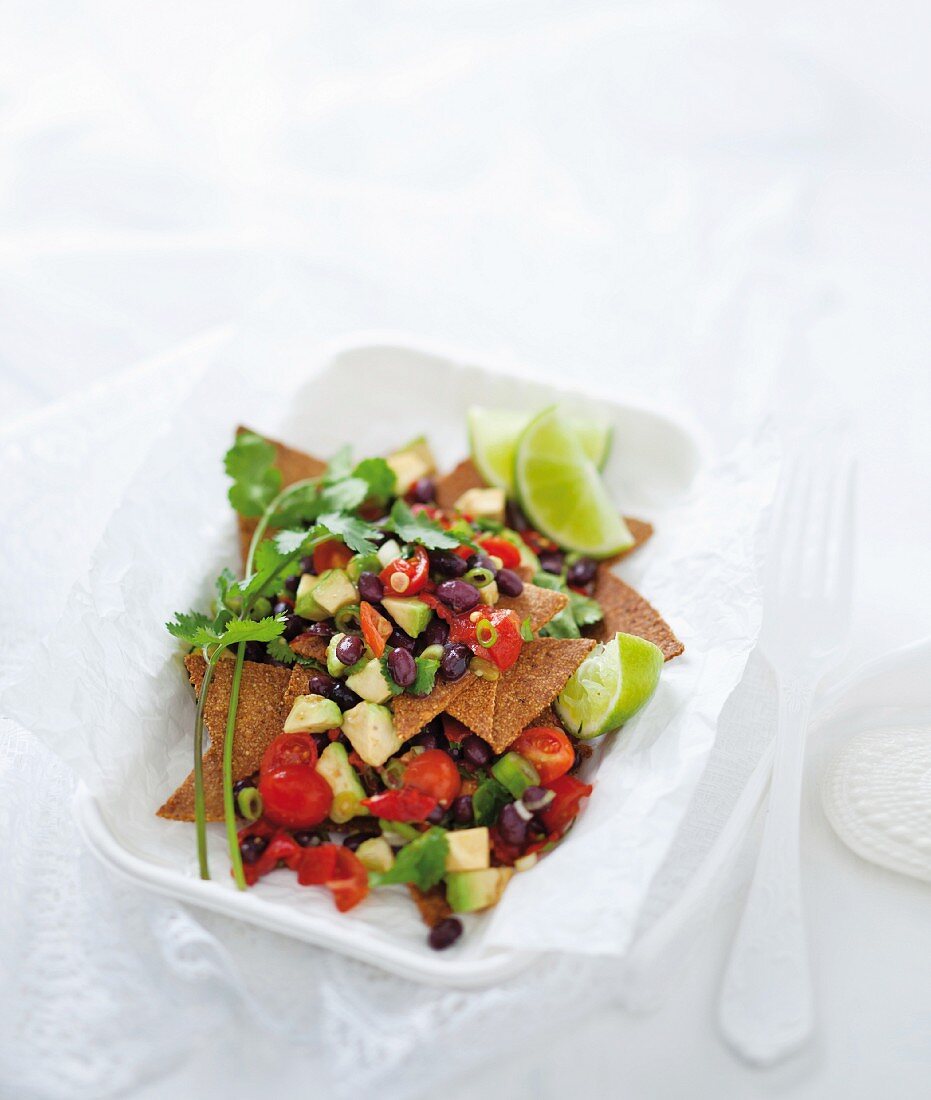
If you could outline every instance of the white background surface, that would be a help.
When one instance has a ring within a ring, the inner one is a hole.
[[[219,324],[235,323],[265,297],[288,298],[328,336],[359,327],[402,327],[536,362],[543,377],[595,371],[626,395],[687,407],[724,443],[769,412],[785,428],[812,409],[849,415],[861,457],[863,512],[852,647],[847,666],[925,633],[931,620],[930,366],[927,310],[931,283],[929,6],[901,0],[870,8],[830,3],[565,4],[529,3],[129,4],[7,3],[0,50],[0,415],[10,423]],[[775,1072],[759,1075],[735,1063],[715,1036],[713,1011],[721,960],[737,914],[738,879],[667,1004],[642,1019],[612,1011],[554,1037],[542,1020],[539,1043],[459,1080],[452,1096],[566,1095],[864,1097],[925,1095],[931,1071],[931,927],[928,888],[862,863],[835,840],[821,813],[816,786],[830,744],[812,743],[803,820],[804,872],[822,1029],[810,1053]],[[301,1064],[257,1048],[248,1060],[215,1039],[169,1079],[136,1093],[143,1098],[309,1093]]]

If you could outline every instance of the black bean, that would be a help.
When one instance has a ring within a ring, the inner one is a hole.
[[[345,666],[351,666],[355,664],[362,658],[364,650],[364,644],[361,637],[354,635],[345,635],[336,643],[335,653],[338,660]]]
[[[512,529],[518,531],[524,531],[528,529],[530,525],[522,510],[517,502],[512,500],[508,500],[506,506],[506,511],[505,516],[507,525]]]
[[[471,795],[466,794],[458,796],[453,802],[452,807],[452,815],[454,820],[457,824],[468,825],[472,823],[474,819],[474,811],[472,797]]]
[[[485,741],[473,734],[469,734],[461,743],[461,754],[463,762],[473,768],[481,768],[486,766],[492,758],[494,752]]]
[[[401,648],[412,654],[416,647],[416,642],[406,634],[398,628],[394,628],[388,639],[388,644],[393,647],[397,648]]]
[[[249,834],[240,841],[240,851],[243,862],[249,864],[256,862],[260,857],[267,846],[268,842],[265,838]]]
[[[441,824],[445,816],[445,812],[442,806],[438,805],[427,816],[426,821],[431,824],[436,825]]]
[[[343,839],[342,845],[351,851],[355,852],[358,848],[365,840],[369,839],[370,835],[363,832],[360,831],[347,834]]]
[[[546,572],[557,575],[561,574],[564,563],[564,556],[562,552],[558,550],[544,550],[539,554],[539,558],[541,569]]]
[[[302,633],[306,632],[310,625],[308,621],[297,615],[291,614],[286,617],[284,629],[282,635],[288,641],[292,640]]]
[[[418,640],[423,643],[423,648],[435,644],[444,645],[448,639],[449,631],[449,625],[441,618],[437,615],[434,615],[429,622]]]
[[[330,742],[326,732],[319,732],[311,735],[317,748],[318,756],[327,748]],[[322,693],[313,692],[317,695]]]
[[[317,846],[323,843],[323,839],[318,832],[310,830],[298,830],[292,834],[296,843],[302,847],[310,847]]]
[[[448,580],[442,582],[437,586],[436,595],[441,602],[457,613],[468,611],[477,606],[480,601],[480,592],[476,587],[461,580]]]
[[[458,681],[467,672],[472,656],[471,650],[463,643],[448,643],[445,647],[439,670],[442,677],[448,682]]]
[[[436,924],[429,933],[428,940],[430,947],[436,950],[442,950],[451,946],[462,934],[463,926],[460,920],[454,917],[448,917]]]
[[[238,808],[238,795],[244,790],[251,788],[257,787],[257,781],[254,774],[236,781],[233,785],[233,789],[234,801]]]
[[[281,598],[276,601],[272,608],[272,612],[274,615],[285,614],[289,614],[293,612],[294,605],[293,600],[286,598]]]
[[[435,501],[436,491],[435,481],[429,477],[423,477],[414,482],[408,492],[408,499],[414,503],[429,504]]]
[[[509,803],[502,808],[498,817],[497,826],[502,839],[508,844],[517,847],[522,847],[525,843],[527,838],[528,824],[521,815],[513,803]]]
[[[245,659],[251,662],[263,663],[267,655],[266,647],[264,643],[256,641],[250,641],[245,643]]]
[[[431,571],[446,577],[460,577],[468,570],[464,559],[451,551],[445,550],[434,550],[429,552],[430,564]]]
[[[523,590],[524,584],[522,579],[517,573],[510,569],[503,568],[498,571],[496,580],[500,594],[509,597],[516,597],[521,595]]]
[[[333,688],[336,682],[334,678],[322,671],[313,671],[309,673],[308,682],[308,693],[313,694],[320,695],[326,698],[331,698]]]
[[[300,574],[295,574],[285,578],[283,585],[283,589],[293,595],[296,591],[298,587],[300,579]]]
[[[447,742],[443,731],[442,720],[438,717],[431,720],[412,740],[412,744],[419,745],[426,749],[432,749],[439,748],[445,751],[447,747]]]
[[[346,711],[357,705],[361,700],[359,696],[340,680],[336,680],[331,689],[329,696],[332,700],[336,702],[342,711]]]
[[[299,565],[302,573],[315,573],[313,557],[310,555],[301,557]]]
[[[579,587],[587,585],[594,579],[597,568],[597,563],[591,558],[583,557],[578,559],[569,566],[567,572],[567,582],[571,585],[579,586]]]
[[[384,586],[380,578],[376,573],[365,571],[359,575],[357,586],[360,599],[372,603],[380,602],[384,594]]]
[[[388,655],[387,664],[391,676],[400,687],[407,687],[415,682],[417,671],[415,661],[410,652],[403,648],[396,648]]]
[[[543,787],[535,785],[526,788],[521,797],[521,801],[528,810],[535,812],[542,809],[554,800],[555,796],[554,792]]]

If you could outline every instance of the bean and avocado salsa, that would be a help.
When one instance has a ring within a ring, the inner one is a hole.
[[[647,538],[649,525],[617,518],[612,553],[587,553],[552,537],[519,506],[515,489],[468,460],[441,478],[428,443],[421,438],[390,455],[354,461],[346,448],[326,463],[242,428],[224,460],[240,531],[243,570],[221,572],[211,609],[178,614],[167,629],[188,648],[185,664],[196,695],[193,772],[158,811],[165,818],[195,821],[200,875],[208,878],[207,822],[225,821],[233,879],[243,889],[286,867],[301,885],[327,887],[340,912],[358,906],[372,889],[406,885],[430,929],[430,947],[449,948],[463,932],[459,916],[496,905],[514,872],[527,871],[565,836],[594,787],[577,773],[591,751],[586,741],[621,724],[649,700],[675,636],[643,599],[634,606],[608,565]],[[619,660],[652,670],[637,699],[624,699]],[[654,625],[624,634],[626,622],[642,622],[644,606],[656,617]],[[593,703],[591,683],[602,684]]]

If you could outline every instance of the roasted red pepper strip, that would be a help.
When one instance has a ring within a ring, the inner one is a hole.
[[[520,622],[515,612],[501,608],[479,608],[480,616],[474,623],[471,618],[473,612],[455,617],[451,623],[449,637],[450,642],[461,642],[466,644],[475,655],[487,660],[503,671],[512,667],[519,657],[523,643],[520,631]],[[491,645],[483,645],[478,638],[494,638]],[[482,622],[490,624],[490,628],[481,626]]]
[[[365,898],[369,892],[368,873],[365,867],[354,853],[347,848],[339,846],[337,849],[333,874],[325,883],[332,893],[337,908],[341,913],[351,909]]]
[[[344,568],[352,557],[354,553],[340,540],[332,539],[319,544],[314,548],[312,556],[315,573],[320,574],[331,568]]]
[[[394,596],[413,596],[425,587],[429,578],[430,561],[426,549],[418,545],[410,558],[399,557],[390,562],[379,574],[385,589],[385,595]]]
[[[363,636],[366,643],[372,651],[376,658],[380,658],[384,652],[387,640],[392,631],[392,624],[368,602],[362,601],[360,605],[360,623]]]
[[[415,788],[403,788],[387,791],[362,800],[362,805],[366,806],[372,814],[386,820],[404,822],[424,822],[438,805],[437,799]]]
[[[333,844],[323,844],[318,846],[304,849],[298,868],[298,881],[300,885],[323,885],[334,876],[336,868],[336,859],[340,846]]]
[[[479,540],[479,544],[486,553],[500,559],[504,568],[513,569],[520,565],[521,557],[518,549],[512,542],[500,537],[490,536]]]
[[[259,878],[277,868],[281,862],[294,871],[298,869],[301,856],[305,850],[287,833],[282,831],[274,834],[257,861],[243,864],[244,877],[248,885],[254,885]],[[252,826],[240,835],[262,835],[261,831]]]

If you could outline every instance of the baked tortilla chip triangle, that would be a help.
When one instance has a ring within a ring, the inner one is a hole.
[[[436,503],[440,508],[449,510],[454,508],[456,501],[469,489],[482,487],[486,484],[471,459],[467,458],[461,462],[450,472],[435,479]]]
[[[569,599],[566,594],[537,586],[526,582],[521,595],[516,597],[500,596],[496,607],[515,611],[522,622],[529,617],[532,631],[537,631],[552,619],[568,605]]]
[[[662,650],[666,661],[684,652],[684,647],[659,613],[637,592],[618,578],[603,565],[598,570],[593,595],[603,608],[604,619],[585,631],[588,635],[603,642],[620,631],[650,640]]]
[[[595,644],[591,639],[565,639],[543,638],[525,644],[515,665],[497,681],[494,722],[492,736],[486,739],[498,753],[504,752],[528,724],[554,700]]]
[[[298,697],[309,693],[309,676],[305,669],[299,666],[293,666],[285,691],[284,700],[287,715]]]
[[[322,637],[308,633],[304,633],[293,639],[290,643],[291,650],[300,656],[313,659],[322,664],[326,664],[327,646],[327,641]]]
[[[290,669],[247,661],[243,665],[234,739],[232,769],[234,781],[250,775],[258,769],[266,747],[281,731],[291,705],[285,703],[284,694],[291,676]],[[222,754],[231,688],[234,660],[219,660],[207,695],[205,723],[210,735],[210,744],[204,756],[204,787],[207,821],[223,821]],[[194,821],[194,780],[193,771],[158,811],[158,815],[168,819]],[[199,693],[207,663],[200,654],[190,654],[184,659],[195,692]]]
[[[450,684],[437,676],[434,688],[427,696],[415,696],[405,692],[395,697],[391,703],[395,732],[402,743],[414,736],[430,721],[449,707],[452,702],[474,682],[475,678],[469,671],[459,680]]]
[[[261,436],[276,449],[275,466],[282,472],[282,488],[299,481],[321,475],[326,470],[326,463],[308,454],[289,447],[281,442]],[[256,517],[237,516],[242,560],[244,566],[251,539],[258,521]],[[235,432],[237,436],[253,430],[240,425]],[[270,528],[268,534],[274,533]]]
[[[446,707],[446,713],[461,722],[475,733],[487,741],[491,741],[494,725],[495,703],[498,681],[491,681],[473,676],[473,683]]]

